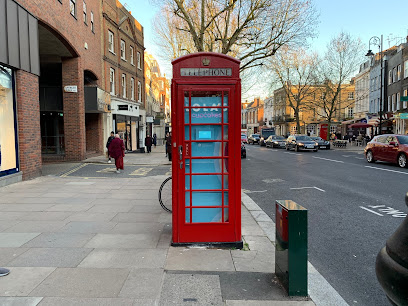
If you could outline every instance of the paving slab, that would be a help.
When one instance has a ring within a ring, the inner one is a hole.
[[[119,295],[121,297],[132,297],[140,299],[152,299],[157,300],[159,299],[162,286],[162,282],[164,277],[164,269],[132,269],[126,281],[125,282]]]
[[[13,260],[8,263],[9,268],[10,267],[76,267],[93,249],[79,248],[31,248]]]
[[[68,218],[64,219],[67,221],[109,221],[118,213],[114,212],[95,213],[87,212],[78,212],[80,213],[75,213],[71,214]]]
[[[104,269],[76,268],[58,268],[29,294],[32,296],[55,297],[80,297],[95,298],[100,297],[117,297],[129,273],[129,269],[116,269],[108,268]]]
[[[155,248],[157,244],[159,237],[159,233],[148,233],[144,234],[98,234],[89,241],[84,247],[91,248]]]
[[[92,204],[55,204],[57,205],[53,205],[45,210],[45,211],[56,212],[76,212],[85,211],[92,207],[94,205]]]
[[[52,232],[57,231],[62,228],[66,225],[66,221],[23,221],[7,229],[7,232],[21,233],[40,232]]]
[[[18,218],[23,221],[62,221],[64,220],[71,215],[72,215],[72,212],[26,212],[22,217]]]
[[[52,204],[0,204],[0,211],[4,212],[7,211],[12,212],[16,212],[23,211],[21,212],[39,211],[43,211],[52,206],[54,205]]]
[[[262,221],[269,221],[271,220],[269,216],[263,211],[251,211],[251,213],[254,218],[257,222]]]
[[[42,233],[36,232],[38,233],[6,233],[2,232],[1,234],[0,232],[0,248],[8,248],[19,247],[33,239],[41,234]]]
[[[52,297],[44,297],[38,305],[39,306],[57,306],[55,305],[62,306],[124,306],[145,305],[149,304],[135,304],[135,300],[131,298],[74,298]]]
[[[9,228],[17,224],[22,221],[15,220],[11,220],[7,221],[8,220],[4,220],[0,222],[0,232],[5,231]]]
[[[224,305],[222,298],[219,278],[217,275],[181,274],[170,274],[166,273],[164,279],[163,287],[160,299],[159,305]]]
[[[40,297],[0,297],[0,305],[5,306],[35,306],[44,298]]]
[[[91,221],[72,221],[67,224],[58,231],[69,233],[108,233],[118,224],[115,222]]]
[[[253,272],[260,272],[275,273],[275,253],[273,252],[270,253],[257,251],[250,251],[232,250],[231,253],[236,271]]]
[[[243,226],[241,230],[242,234],[243,235],[260,236],[264,236],[265,234],[261,228],[256,224],[252,225],[247,225]]]
[[[272,301],[268,300],[264,301],[259,301],[239,300],[227,300],[226,303],[227,306],[313,306],[316,304],[312,301]]]
[[[144,204],[136,204],[138,205],[134,205],[134,207],[128,212],[135,213],[153,213],[157,212],[161,209],[160,206],[152,204],[148,205]]]
[[[30,249],[26,248],[11,248],[1,247],[0,250],[0,266],[4,266],[8,264],[8,263],[16,258],[20,255]]]
[[[167,258],[165,269],[168,270],[180,270],[203,271],[235,271],[235,270],[230,251],[229,250],[192,248],[180,248],[170,247]]]
[[[56,268],[38,267],[35,268],[31,267],[13,267],[15,268],[5,267],[10,269],[10,274],[5,277],[0,277],[0,296],[28,296],[30,292],[48,277]],[[43,295],[35,295],[34,296],[40,297]]]
[[[270,241],[275,242],[276,236],[276,230],[275,223],[271,221],[262,221],[258,222],[259,225],[265,233],[267,237],[268,237]]]
[[[111,233],[118,234],[141,234],[156,233],[160,234],[163,230],[164,224],[158,223],[145,223],[139,222],[141,223],[118,223],[111,231]]]
[[[76,248],[84,247],[85,244],[95,236],[95,234],[71,233],[43,233],[30,241],[23,246],[26,247],[49,248],[62,248],[66,247],[69,248],[73,248],[78,247]]]
[[[245,241],[249,246],[250,250],[254,251],[258,251],[264,253],[273,253],[274,255],[275,249],[273,245],[269,239],[265,236],[257,236],[245,235],[244,237]]]
[[[118,213],[112,220],[112,221],[117,222],[136,222],[134,223],[143,222],[158,222],[161,212],[151,213],[144,213],[140,212],[136,213],[129,212],[125,213]]]
[[[22,220],[23,217],[27,215],[27,212],[1,212],[0,215],[0,221],[15,221]]]
[[[95,205],[86,212],[92,213],[95,212],[129,212],[133,207],[133,205],[129,204],[125,204],[115,203],[117,204],[103,205]]]
[[[86,268],[139,268],[160,269],[164,268],[167,253],[167,249],[94,249],[79,265],[79,267]]]

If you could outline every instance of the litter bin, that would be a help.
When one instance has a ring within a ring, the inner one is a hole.
[[[307,263],[308,259],[307,254],[307,209],[289,200],[278,200],[276,203],[276,234],[275,257],[275,273],[278,278],[290,296],[308,296],[307,283]]]

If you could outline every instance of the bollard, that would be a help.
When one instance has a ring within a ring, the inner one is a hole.
[[[308,259],[307,254],[307,209],[289,200],[278,200],[276,203],[276,234],[275,257],[275,273],[278,278],[290,296],[308,296],[307,277],[307,263]]]
[[[386,246],[382,248],[377,256],[376,263],[376,272],[377,278],[392,305],[408,305],[408,216],[405,219],[392,236],[386,241]],[[408,192],[405,197],[406,204],[408,207]]]

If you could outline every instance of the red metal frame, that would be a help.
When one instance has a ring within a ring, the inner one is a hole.
[[[173,244],[196,243],[241,242],[241,185],[240,130],[240,112],[241,86],[239,76],[239,60],[217,53],[201,53],[191,54],[173,61],[172,100],[172,154],[173,198]],[[191,92],[214,92],[221,93],[221,106],[209,106],[208,108],[221,109],[221,123],[192,123],[191,110],[200,108],[191,106]],[[228,68],[232,69],[232,76],[226,77],[180,76],[180,68]],[[214,125],[221,126],[221,140],[192,140],[192,127],[196,125]],[[193,208],[221,208],[222,214],[221,222],[207,223],[192,223]],[[191,144],[198,142],[215,142],[221,144],[221,156],[191,157]],[[222,201],[220,206],[193,206],[193,192],[221,192]],[[193,179],[194,175],[221,175],[221,189],[193,189]],[[193,173],[193,160],[202,160],[205,159],[222,159],[221,173]],[[186,108],[189,109],[189,122],[184,124],[184,113]],[[185,221],[185,208],[190,208],[190,222]],[[190,172],[185,172],[185,160],[190,159]],[[182,160],[179,160],[178,146],[183,146],[183,153]],[[228,109],[228,123],[224,123],[224,109]],[[185,141],[185,126],[189,126],[189,138]],[[228,139],[224,139],[224,126],[228,126]],[[188,207],[184,204],[186,192],[190,198]],[[224,93],[228,93],[228,105],[224,106]],[[189,190],[185,189],[185,178],[190,179]],[[228,188],[224,189],[224,177],[228,177]],[[189,104],[185,106],[184,99],[188,92]],[[204,67],[204,58],[210,60],[210,64]],[[228,209],[228,220],[224,217],[225,209]],[[228,203],[225,203],[225,193],[228,193]]]

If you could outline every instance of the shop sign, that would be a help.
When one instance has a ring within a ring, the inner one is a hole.
[[[76,85],[71,85],[69,86],[64,86],[64,92],[77,93],[78,91],[78,89]]]
[[[153,117],[146,117],[146,122],[149,123],[153,123],[154,122]]]
[[[408,119],[408,113],[400,113],[400,119]]]
[[[97,107],[98,111],[105,112],[109,112],[110,110],[111,101],[110,94],[98,88],[97,91]]]
[[[180,72],[181,76],[197,76],[202,77],[207,76],[216,77],[231,76],[232,74],[232,69],[230,68],[180,68]]]
[[[400,99],[401,102],[406,101],[408,101],[408,96],[401,96]]]
[[[118,105],[118,110],[124,110],[128,111],[128,105]]]

